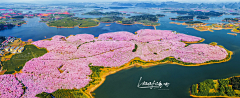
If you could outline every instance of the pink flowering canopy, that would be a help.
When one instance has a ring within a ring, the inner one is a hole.
[[[92,62],[92,66],[117,67],[121,66],[128,62],[136,57],[138,57],[146,61],[152,60],[157,61],[171,56],[176,58],[177,60],[188,63],[203,63],[207,61],[216,60],[221,60],[226,58],[228,54],[226,50],[222,47],[205,44],[192,44],[186,47],[185,48],[186,44],[183,42],[196,42],[201,40],[202,38],[197,37],[179,33],[175,34],[168,30],[156,30],[144,29],[136,31],[137,34],[133,34],[129,32],[121,31],[123,32],[114,32],[102,34],[97,38],[94,38],[94,36],[89,34],[78,34],[74,36],[72,35],[68,37],[63,36],[59,35],[52,37],[52,40],[42,40],[31,43],[37,46],[45,48],[49,51],[42,56],[31,60],[26,63],[22,70],[22,72],[15,75],[19,81],[21,81],[27,88],[23,95],[22,85],[15,79],[14,75],[1,75],[0,78],[6,82],[1,82],[0,87],[1,85],[0,92],[2,97],[12,97],[10,98],[18,97],[22,95],[23,98],[34,98],[36,94],[40,93],[45,92],[51,93],[59,89],[79,89],[84,87],[92,80],[88,76],[92,73],[88,65]],[[136,51],[132,52],[136,45],[137,47]],[[6,88],[9,87],[10,89]]]
[[[14,75],[10,74],[5,74],[7,75],[0,75],[0,82],[1,80],[0,85],[0,98],[19,98],[24,91],[22,88],[23,87],[21,83],[16,79]]]

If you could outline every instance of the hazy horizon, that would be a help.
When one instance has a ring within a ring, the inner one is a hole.
[[[135,1],[129,0],[111,0],[113,1],[105,0],[100,0],[102,1],[96,0],[89,0],[85,1],[87,0],[82,1],[82,0],[81,1],[77,0],[66,0],[68,1],[64,0],[19,0],[21,1],[17,0],[8,0],[6,1],[0,1],[0,3],[64,3],[62,2],[67,3],[72,3],[74,2],[79,3],[83,2],[85,3],[90,2],[88,3],[101,2],[165,2],[169,1],[186,3],[225,3],[240,2],[239,0],[200,0],[196,1],[188,0],[133,0]]]

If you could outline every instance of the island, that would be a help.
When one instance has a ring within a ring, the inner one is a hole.
[[[170,24],[185,25],[189,26],[186,28],[194,28],[195,30],[202,31],[209,31],[213,32],[213,30],[217,30],[228,29],[232,29],[231,31],[236,33],[240,33],[240,24],[238,23],[203,23],[200,21],[191,21],[182,23],[174,22],[170,22]],[[236,35],[238,34],[231,33],[227,33],[232,35]],[[206,25],[209,24],[211,25]]]
[[[161,14],[156,14],[157,17],[165,17],[167,15]]]
[[[195,18],[202,20],[209,20],[209,17],[207,16],[198,16]]]
[[[189,21],[184,23],[189,24],[197,24],[202,23],[204,22],[198,21]]]
[[[170,22],[170,24],[184,25],[187,25],[187,28],[191,28],[198,29],[197,27],[201,26],[202,27],[207,25],[207,23],[204,23],[200,21],[189,21],[182,23],[174,22]],[[200,31],[201,30],[202,32],[202,29],[198,30]],[[205,30],[205,29],[204,28],[204,30]]]
[[[218,16],[222,16],[224,13],[212,11],[208,12],[198,11],[164,11],[167,12],[176,13],[182,15],[189,15],[194,16],[199,15],[204,16],[202,15],[207,16],[214,17]]]
[[[111,16],[130,16],[130,14],[123,13],[119,12],[104,12],[106,13],[97,11],[91,11],[93,12],[88,12],[81,15],[98,15]]]
[[[193,20],[193,17],[195,16],[178,16],[175,18],[170,18],[170,20],[174,20],[183,21],[188,21]]]
[[[22,15],[18,15],[20,16],[14,16],[11,18],[18,19],[20,19],[18,18],[22,19],[25,17]]]
[[[239,22],[240,20],[240,19],[236,18],[225,18],[221,21],[228,22]]]
[[[212,79],[208,79],[204,81],[197,84],[193,84],[190,89],[190,95],[193,97],[240,97],[240,85],[239,87],[240,82],[240,78],[239,76],[235,76],[233,77],[232,77],[224,79],[218,79],[214,80]]]
[[[86,28],[98,26],[101,23],[99,22],[108,23],[115,23],[113,22],[124,25],[142,24],[145,26],[155,26],[153,27],[160,25],[160,23],[157,23],[159,17],[163,17],[165,16],[161,14],[153,15],[143,14],[145,15],[140,15],[128,17],[128,18],[116,16],[111,16],[96,18],[86,18],[70,17],[66,17],[61,19],[57,19],[51,20],[53,19],[48,20],[44,20],[48,26],[52,27],[63,28],[75,28],[73,27],[78,26],[80,28]]]
[[[230,13],[228,14],[235,15],[240,15],[239,13]]]
[[[164,17],[160,15],[161,14],[157,15],[143,14],[145,15],[140,15],[128,17],[128,19],[124,20],[123,20],[119,23],[126,24],[142,24],[146,26],[156,26],[161,24],[157,23],[155,22],[157,22],[159,17]]]
[[[38,48],[44,48],[48,52],[39,57],[33,58],[25,63],[24,67],[21,67],[20,71],[13,74],[8,74],[0,75],[0,79],[4,80],[4,82],[0,82],[0,85],[5,85],[5,88],[0,88],[0,92],[7,91],[7,93],[1,93],[0,97],[23,97],[32,98],[36,97],[45,98],[51,96],[56,98],[60,97],[61,98],[65,96],[71,97],[71,96],[83,98],[84,97],[93,97],[92,92],[102,84],[107,76],[115,73],[124,69],[131,68],[135,66],[147,67],[154,66],[161,64],[176,64],[184,66],[197,66],[225,62],[231,59],[232,52],[226,49],[222,46],[216,43],[204,44],[193,44],[205,41],[202,38],[193,36],[175,32],[177,31],[163,30],[141,29],[134,34],[129,32],[124,31],[101,34],[96,38],[90,34],[83,34],[71,35],[67,37],[59,35],[54,36],[48,40],[41,40],[30,43],[32,45]],[[34,53],[37,51],[31,51]]]
[[[161,24],[157,23],[159,17],[163,17],[166,15],[160,14],[155,15],[143,14],[145,15],[140,15],[128,17],[129,18],[115,16],[107,17],[97,18],[97,20],[99,20],[101,22],[110,23],[115,22],[119,24],[126,25],[141,24],[143,24],[145,26],[157,26]]]
[[[5,18],[7,17],[1,18],[0,16],[0,32],[1,30],[10,29],[16,26],[21,26],[22,24],[26,24],[26,21],[21,19],[11,18]]]

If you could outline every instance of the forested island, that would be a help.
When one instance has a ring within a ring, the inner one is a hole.
[[[238,22],[240,19],[236,18],[225,18],[221,21],[228,22]]]
[[[228,29],[233,29],[230,31],[238,33],[240,33],[240,28],[239,23],[235,22],[236,23],[218,23],[212,24],[208,23],[204,23],[200,21],[189,21],[187,22],[182,23],[174,22],[169,22],[172,24],[184,25],[188,25],[188,28],[194,28],[195,30],[202,31],[208,31],[213,32],[213,30],[217,30]],[[237,35],[234,33],[233,33],[233,35]],[[209,24],[211,25],[206,25]],[[232,33],[227,33],[230,34]]]
[[[22,15],[18,15],[20,16],[15,16],[11,17],[17,19],[15,18],[19,19],[17,18],[23,19],[25,17]]]
[[[235,76],[233,77],[232,77],[224,79],[219,79],[215,80],[211,79],[206,80],[197,84],[193,84],[190,89],[190,95],[193,97],[240,97],[240,78],[239,76]]]
[[[111,9],[126,9],[131,7],[108,7]]]
[[[196,11],[166,11],[164,12],[168,12],[180,14],[184,14],[194,16],[199,15],[204,16],[208,16],[212,17],[217,16],[221,16],[225,13],[223,13],[212,11],[208,12]]]
[[[229,13],[232,15],[240,15],[239,13]]]
[[[209,17],[207,16],[198,16],[195,18],[202,20],[209,20]]]
[[[156,14],[157,17],[163,17],[167,15],[161,14]]]
[[[25,20],[15,19],[0,19],[0,31],[6,29],[10,29],[16,26],[21,26],[22,24],[26,24],[26,21]]]
[[[170,18],[170,20],[174,20],[183,21],[193,20],[193,17],[195,16],[178,16],[175,18]]]
[[[123,13],[119,12],[104,12],[106,13],[97,11],[91,11],[93,12],[88,12],[81,15],[98,15],[111,16],[130,16],[130,14]]]
[[[198,21],[189,21],[184,23],[189,24],[193,24],[202,23],[204,22]]]
[[[104,12],[100,12],[94,11],[96,12],[90,12],[83,14],[86,15],[113,15],[109,17],[105,17],[97,18],[97,20],[99,20],[101,22],[115,22],[125,25],[140,24],[146,25],[148,26],[152,26],[161,25],[158,23],[156,23],[159,17],[163,17],[166,15],[162,14],[158,14],[154,15],[146,14],[136,16],[132,16],[127,18],[116,16],[117,15],[128,15],[128,14],[117,12],[108,12],[102,13]]]
[[[7,29],[11,29],[12,28],[16,26],[12,24],[8,24],[2,23],[0,21],[0,31],[3,30]]]
[[[125,25],[142,24],[146,26],[156,26],[161,24],[157,23],[159,17],[163,17],[165,15],[160,14],[154,15],[143,14],[145,15],[132,16],[127,18],[123,17],[115,16],[102,17],[98,18],[84,18],[72,17],[68,17],[61,19],[56,20],[46,21],[48,26],[52,27],[65,28],[72,28],[76,26],[79,26],[81,28],[91,27],[98,26],[100,22],[108,23],[112,23],[114,22]]]
[[[160,25],[159,23],[155,23],[157,22],[159,17],[158,16],[164,17],[160,15],[153,15],[145,14],[143,15],[133,16],[126,18],[122,19],[124,20],[118,21],[118,23],[125,24],[138,24],[138,23],[149,26]]]

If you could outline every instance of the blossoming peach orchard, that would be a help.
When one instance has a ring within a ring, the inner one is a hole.
[[[34,98],[36,94],[40,93],[45,92],[51,93],[59,89],[79,89],[85,87],[89,82],[91,80],[88,75],[92,73],[88,65],[91,63],[91,66],[118,67],[128,62],[136,57],[138,57],[145,61],[154,60],[154,61],[161,60],[167,57],[173,57],[180,61],[188,63],[202,63],[213,60],[221,60],[225,59],[228,55],[227,50],[217,45],[199,44],[191,44],[187,46],[184,42],[197,42],[203,39],[201,38],[187,35],[179,33],[172,33],[172,31],[166,30],[155,30],[145,29],[135,32],[138,34],[133,34],[129,32],[117,32],[101,34],[98,38],[94,38],[94,36],[89,34],[78,34],[74,36],[65,37],[58,35],[54,36],[51,40],[42,40],[31,43],[37,46],[46,48],[49,52],[38,58],[34,58],[27,62],[26,63],[22,70],[22,73],[0,75],[0,98],[11,98],[23,96],[21,97],[26,98]],[[23,87],[19,81],[21,81],[26,88],[25,94],[22,88]]]

